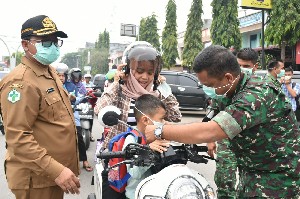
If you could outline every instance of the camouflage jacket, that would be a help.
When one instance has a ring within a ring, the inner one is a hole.
[[[299,196],[300,182],[300,134],[295,115],[289,102],[285,95],[281,90],[273,81],[254,76],[250,77],[245,73],[239,82],[235,95],[230,99],[220,101],[227,104],[223,106],[219,105],[220,111],[212,120],[218,123],[230,139],[232,149],[236,156],[240,174],[239,198],[252,197],[291,198],[295,198]]]

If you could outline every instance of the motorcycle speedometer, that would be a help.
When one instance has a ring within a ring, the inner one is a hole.
[[[205,199],[206,197],[203,188],[199,182],[194,178],[191,176],[180,176],[172,181],[172,182],[169,186],[166,195],[165,199],[184,199],[182,198],[189,199]]]

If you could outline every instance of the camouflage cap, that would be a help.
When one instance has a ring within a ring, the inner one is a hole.
[[[62,31],[58,31],[56,24],[47,16],[43,15],[40,15],[36,16],[27,20],[22,26],[21,33],[21,39],[23,39],[30,36],[45,36],[53,34],[57,36],[57,37],[66,38],[68,37],[67,34]]]

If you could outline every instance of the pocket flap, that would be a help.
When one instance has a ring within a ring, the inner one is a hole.
[[[61,100],[60,96],[58,94],[54,93],[53,94],[47,95],[45,98],[46,101],[48,105],[51,105]]]

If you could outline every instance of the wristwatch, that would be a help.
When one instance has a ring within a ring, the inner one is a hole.
[[[163,124],[159,126],[155,129],[154,134],[157,139],[161,139],[163,131],[163,128],[164,124]]]

